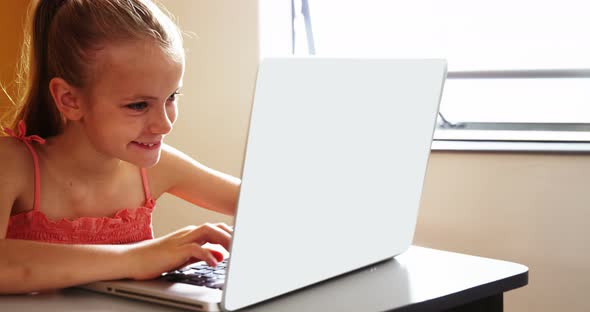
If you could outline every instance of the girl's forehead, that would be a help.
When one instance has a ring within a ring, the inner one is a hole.
[[[98,68],[95,69],[98,75],[96,81],[98,87],[102,86],[115,93],[130,91],[129,88],[140,88],[147,91],[158,92],[160,88],[169,91],[177,88],[181,83],[184,70],[184,63],[178,61],[156,44],[148,41],[149,42],[135,42],[123,44],[114,44],[106,45],[96,56],[96,64]]]

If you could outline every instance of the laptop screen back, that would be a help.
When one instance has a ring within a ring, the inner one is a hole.
[[[316,58],[279,58],[266,60],[260,65],[252,110],[228,274],[224,291],[224,309],[232,310],[253,304],[394,256],[406,250],[412,242],[446,68],[445,60],[330,59]]]

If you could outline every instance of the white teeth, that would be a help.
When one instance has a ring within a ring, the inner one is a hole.
[[[135,141],[136,143],[146,146],[151,147],[157,144],[151,143],[149,144]]]

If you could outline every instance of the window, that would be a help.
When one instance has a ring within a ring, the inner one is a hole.
[[[590,2],[582,0],[518,0],[475,1],[471,0],[413,0],[401,1],[379,0],[292,0],[293,12],[293,54],[298,55],[313,54],[323,56],[408,57],[447,58],[449,72],[441,101],[439,122],[434,139],[445,140],[567,142],[590,142],[590,87],[590,42],[587,38],[590,22],[587,13],[590,9]]]

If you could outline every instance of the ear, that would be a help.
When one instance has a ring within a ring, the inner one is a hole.
[[[78,89],[69,84],[68,82],[61,78],[55,77],[50,80],[49,85],[49,90],[56,106],[65,118],[69,120],[80,120],[84,114],[83,113],[83,108],[79,94]]]

